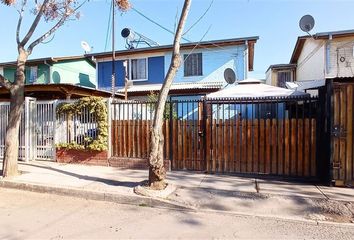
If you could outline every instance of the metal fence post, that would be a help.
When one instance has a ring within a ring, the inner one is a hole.
[[[108,151],[107,155],[109,159],[112,155],[112,130],[111,132],[112,125],[111,127],[112,121],[112,113],[111,109],[112,105],[112,98],[108,98],[110,99],[107,99],[107,112],[108,130],[108,141],[107,139],[108,147]]]
[[[30,125],[29,120],[30,120],[29,116],[30,116],[29,102],[29,98],[26,97],[25,100],[24,117],[25,115],[25,162],[29,162],[30,154]]]

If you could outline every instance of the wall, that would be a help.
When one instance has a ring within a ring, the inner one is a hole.
[[[309,37],[305,42],[297,63],[296,78],[297,81],[320,80],[325,78],[325,40],[315,40]]]
[[[347,37],[345,38],[336,38],[331,41],[327,41],[328,51],[329,49],[329,55],[327,58],[329,63],[327,67],[327,71],[326,78],[345,77],[354,77],[354,59],[353,55],[354,53],[353,49],[354,45],[354,37]],[[342,57],[344,58],[342,63],[341,58]]]
[[[61,61],[53,64],[52,69],[52,77],[51,82],[57,84],[61,83],[65,83],[83,86],[87,87],[96,88],[97,84],[96,73],[95,67],[90,64],[85,60],[73,60],[71,61]]]
[[[274,74],[272,70],[273,69],[269,69],[266,73],[266,84],[269,85],[274,85],[274,77],[273,79]]]
[[[40,64],[36,67],[38,67],[37,79],[35,83],[43,84],[44,83],[48,83],[49,69],[48,65]],[[4,77],[13,82],[15,78],[16,67],[10,67],[8,68],[4,68]],[[25,70],[25,78],[26,76],[25,83],[28,84],[33,84],[28,82],[29,76],[30,76],[30,72],[29,67],[26,67]]]
[[[235,71],[237,80],[243,80],[245,76],[244,55],[245,45],[239,45],[241,46],[222,47],[218,48],[198,49],[193,51],[193,53],[198,53],[202,52],[203,66],[202,64],[203,72],[203,76],[184,77],[184,68],[183,61],[180,68],[178,71],[174,82],[194,82],[201,81],[220,82],[224,82],[224,70],[227,68],[231,68]],[[167,53],[165,60],[165,73],[168,70],[171,59],[172,53]],[[182,60],[184,54],[189,54],[191,51],[181,51]]]
[[[244,53],[245,45],[239,45],[241,46],[222,47],[218,48],[198,49],[193,51],[193,53],[197,53],[202,52],[203,64],[203,76],[184,77],[184,69],[183,62],[176,75],[174,82],[195,82],[199,81],[220,82],[224,82],[224,70],[227,68],[233,68],[236,74],[237,79],[241,80],[245,78]],[[167,53],[147,54],[138,54],[133,56],[129,56],[130,59],[146,57],[148,58],[148,81],[134,82],[134,85],[162,83],[167,72],[171,61],[171,52],[165,52]],[[97,67],[98,73],[98,87],[101,89],[111,90],[112,61],[109,57],[105,59],[98,59]],[[124,72],[123,63],[124,59],[117,59],[115,64],[116,72],[116,87],[124,87]],[[182,59],[184,54],[189,54],[191,51],[181,51]]]
[[[164,56],[148,55],[140,55],[138,56],[131,57],[131,59],[138,58],[147,57],[148,61],[148,79],[145,81],[134,81],[134,85],[163,83],[165,73],[164,68]],[[112,66],[112,61],[108,60],[109,61],[100,61],[97,63],[98,75],[98,88],[100,89],[111,90]],[[116,87],[124,87],[124,74],[123,59],[118,59],[115,64],[116,78]]]

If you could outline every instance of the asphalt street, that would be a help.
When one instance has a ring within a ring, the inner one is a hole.
[[[310,221],[292,221],[266,217],[248,216],[214,212],[198,211],[180,211],[142,206],[124,205],[108,202],[88,200],[77,198],[38,193],[0,188],[0,239],[7,239],[11,240],[20,239],[351,239],[354,235],[354,227],[350,224],[326,223]]]

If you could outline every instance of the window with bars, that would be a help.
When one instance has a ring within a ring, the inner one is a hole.
[[[38,73],[38,67],[36,66],[30,66],[28,72],[29,70],[29,76],[28,74],[29,80],[28,78],[28,83],[35,83],[37,81]]]
[[[277,86],[279,87],[286,88],[286,82],[290,82],[293,81],[292,78],[292,72],[290,71],[279,71],[277,74]]]
[[[192,54],[185,54],[184,57],[184,75],[185,77],[192,76],[199,76],[203,75],[202,68],[202,53],[196,53]]]
[[[132,59],[129,61],[130,71],[130,80],[147,80],[147,59],[145,58],[141,58],[143,59]]]

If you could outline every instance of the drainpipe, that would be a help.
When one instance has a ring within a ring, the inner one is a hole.
[[[44,64],[47,65],[49,68],[49,72],[48,83],[52,83],[52,66],[50,64],[49,65],[45,59]]]
[[[248,77],[248,71],[249,67],[248,58],[248,40],[246,40],[245,43],[244,58],[244,67],[245,65],[244,72],[244,79],[247,79]]]
[[[327,74],[329,74],[331,69],[330,68],[330,51],[332,39],[332,35],[330,34],[326,44],[326,53],[325,66],[326,74]],[[326,78],[326,75],[325,76],[324,78]]]

